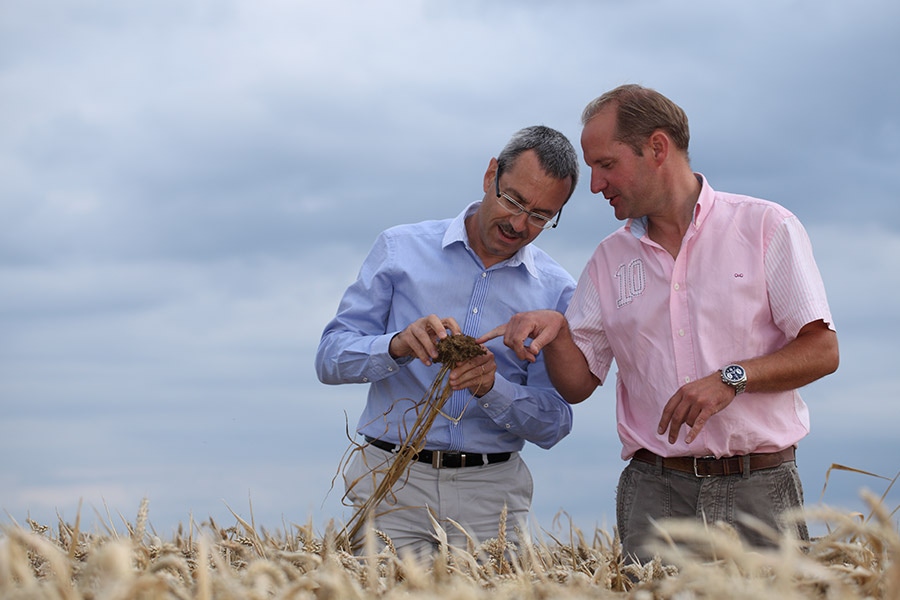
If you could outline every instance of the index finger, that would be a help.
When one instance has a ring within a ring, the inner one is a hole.
[[[492,339],[505,335],[507,324],[505,323],[498,326],[488,332],[477,338],[476,343],[481,344]]]
[[[448,327],[445,323],[446,319],[440,319],[436,314],[431,314],[421,319],[426,333],[434,335],[430,338],[436,337],[438,340],[444,338],[448,335],[447,331]]]
[[[450,331],[454,335],[458,335],[462,333],[462,331],[455,318],[451,317],[446,318],[442,319],[442,324],[444,325],[445,329]]]

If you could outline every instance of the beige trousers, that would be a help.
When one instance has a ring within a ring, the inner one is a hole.
[[[429,510],[445,532],[449,544],[466,550],[469,535],[477,545],[491,538],[497,538],[501,513],[505,505],[507,509],[506,540],[518,543],[520,531],[527,532],[533,489],[533,479],[527,466],[518,453],[514,453],[507,462],[472,467],[435,469],[430,464],[417,462],[411,464],[406,478],[395,483],[392,492],[375,510],[374,527],[388,536],[401,556],[411,553],[423,558],[431,556],[439,546],[439,539],[429,514]],[[347,500],[355,505],[362,504],[372,493],[395,454],[370,446],[355,453],[344,473]],[[465,529],[464,533],[453,522]]]

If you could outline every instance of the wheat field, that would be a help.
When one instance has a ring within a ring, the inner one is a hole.
[[[109,524],[96,532],[80,531],[79,522],[48,525],[30,521],[0,527],[0,598],[7,600],[307,599],[336,600],[368,598],[466,600],[626,598],[640,600],[723,598],[748,599],[900,599],[900,542],[895,509],[890,512],[879,497],[862,492],[871,514],[845,514],[824,507],[805,512],[807,520],[825,522],[828,533],[804,548],[794,540],[780,539],[774,551],[750,551],[726,528],[681,522],[660,524],[659,556],[647,565],[625,565],[614,535],[599,529],[588,535],[571,526],[566,540],[540,533],[535,540],[513,550],[504,541],[506,523],[501,517],[497,538],[463,548],[443,546],[429,564],[397,556],[388,538],[368,529],[362,557],[352,555],[341,528],[331,525],[319,536],[310,524],[284,526],[275,532],[260,528],[235,513],[235,524],[225,527],[211,520],[180,526],[169,540],[161,540],[148,523],[149,501],[143,501],[133,523],[123,519],[124,533]],[[436,525],[436,536],[441,539],[443,532]]]

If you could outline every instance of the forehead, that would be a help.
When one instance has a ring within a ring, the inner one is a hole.
[[[607,148],[613,145],[616,128],[616,115],[614,107],[606,107],[591,118],[585,125],[582,131],[581,142],[583,150],[587,153],[589,148],[599,147],[603,147]]]
[[[501,175],[503,182],[498,181],[498,186],[502,185],[520,202],[528,206],[533,210],[554,213],[564,204],[569,194],[572,178],[558,179],[547,173],[541,165],[536,152],[532,150],[528,150],[519,155],[510,168]]]

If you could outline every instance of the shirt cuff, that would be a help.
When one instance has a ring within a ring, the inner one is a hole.
[[[494,385],[490,391],[480,398],[476,398],[485,414],[494,419],[500,417],[509,410],[515,398],[516,390],[516,386],[498,374],[495,378]]]
[[[372,344],[370,348],[371,357],[370,362],[370,366],[371,372],[376,379],[379,380],[399,371],[400,367],[410,362],[412,357],[401,357],[398,359],[394,359],[389,352],[389,346],[394,334],[390,334],[378,337]]]

